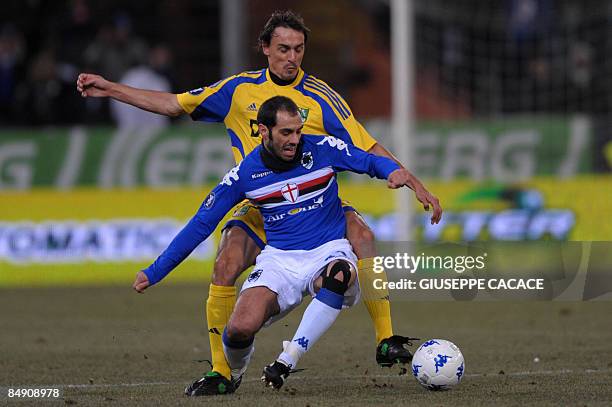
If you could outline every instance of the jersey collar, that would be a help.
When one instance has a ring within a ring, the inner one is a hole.
[[[286,85],[279,85],[274,82],[271,77],[269,68],[266,68],[266,73],[265,71],[266,79],[266,80],[275,85],[275,86],[288,87],[294,87],[298,85],[302,80],[304,76],[304,71],[300,68],[298,68],[298,73],[295,78],[292,82]]]

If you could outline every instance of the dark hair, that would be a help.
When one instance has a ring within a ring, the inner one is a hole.
[[[277,111],[285,111],[292,115],[298,115],[298,107],[293,100],[284,96],[274,96],[263,103],[258,111],[257,120],[258,124],[262,124],[271,129],[277,124]]]
[[[260,49],[264,45],[269,45],[274,31],[277,27],[283,27],[302,32],[304,36],[304,42],[306,43],[310,29],[305,26],[303,18],[298,14],[290,10],[283,11],[276,11],[270,16],[259,36],[259,45]]]

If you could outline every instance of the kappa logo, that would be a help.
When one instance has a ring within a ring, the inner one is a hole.
[[[347,143],[342,140],[339,139],[331,136],[325,136],[322,141],[318,142],[317,145],[329,144],[331,147],[336,148],[341,151],[345,151],[347,155],[348,156],[352,156],[351,155],[349,151]]]
[[[460,381],[464,373],[464,366],[463,361],[460,366],[457,369],[457,370],[456,374],[458,381]]]
[[[415,377],[418,377],[419,372],[419,368],[423,367],[421,366],[423,365],[419,365],[413,364],[412,367],[412,372]]]
[[[281,193],[284,198],[288,201],[292,203],[296,202],[299,196],[299,189],[296,183],[289,183],[287,184],[281,188]]]
[[[238,181],[239,177],[238,172],[240,168],[240,164],[238,164],[238,165],[231,169],[223,178],[220,184],[223,185],[231,186],[232,185],[234,181]]]
[[[214,204],[215,200],[215,196],[214,192],[211,192],[207,197],[204,202],[204,206],[206,209],[210,209]]]
[[[310,152],[304,152],[302,157],[301,159],[301,163],[303,167],[307,169],[311,169],[313,165],[314,161],[313,160],[312,153]]]
[[[246,109],[247,111],[251,111],[255,112],[257,111],[257,107],[256,102],[255,104],[254,102],[249,105],[248,106]]]
[[[309,339],[305,339],[307,338],[304,336],[293,341],[296,342],[302,347],[307,350],[308,349]]]
[[[435,340],[429,340],[421,345],[421,348],[425,348],[431,346],[435,344],[438,344],[439,346],[439,342]]]
[[[305,123],[308,117],[309,113],[309,108],[302,108],[298,107],[298,111],[303,123]]]
[[[438,356],[436,357],[434,357],[436,372],[437,374],[439,372],[439,368],[444,367],[444,365],[449,361],[447,360],[453,358],[451,357],[446,355],[438,354]]]
[[[253,179],[256,179],[264,177],[269,175],[273,173],[272,171],[264,171],[266,172],[256,173],[251,175],[252,180]]]

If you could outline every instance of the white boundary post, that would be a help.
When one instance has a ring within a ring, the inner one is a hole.
[[[391,20],[391,45],[392,109],[391,128],[395,153],[400,161],[409,169],[413,163],[412,154],[414,131],[414,50],[413,38],[414,34],[414,0],[391,0],[390,6]],[[401,241],[410,241],[413,237],[411,224],[414,215],[413,204],[413,192],[407,188],[396,191],[396,213],[398,217],[396,227],[396,240]]]

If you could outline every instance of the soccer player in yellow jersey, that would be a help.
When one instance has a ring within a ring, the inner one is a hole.
[[[282,95],[291,98],[298,106],[304,125],[303,132],[309,134],[331,135],[371,153],[397,160],[369,134],[354,117],[347,103],[329,85],[300,69],[309,32],[301,17],[290,11],[272,13],[259,38],[261,48],[268,61],[268,68],[246,72],[222,80],[212,85],[180,94],[175,94],[134,88],[108,81],[98,75],[82,73],[77,80],[77,89],[83,97],[109,97],[155,113],[172,116],[188,113],[194,120],[208,122],[224,122],[229,135],[235,160],[239,162],[261,142],[256,122],[257,112],[263,102],[273,96]],[[232,219],[224,227],[213,271],[206,309],[213,365],[213,370],[186,388],[188,396],[233,393],[240,383],[240,377],[232,377],[223,352],[221,335],[232,312],[236,299],[235,281],[243,271],[253,264],[256,257],[264,246],[263,220],[256,207],[245,201],[235,209]],[[374,325],[377,343],[376,360],[381,367],[410,362],[412,355],[405,347],[411,339],[393,334],[388,296],[378,293],[374,296],[364,295],[364,301]],[[375,255],[374,235],[361,216],[345,202],[347,228],[346,235],[359,259],[361,285],[367,285],[372,272],[372,259]],[[409,185],[426,210],[433,208],[432,223],[438,223],[442,211],[438,201],[413,175]],[[140,292],[149,285],[144,273],[138,272],[133,288]]]

